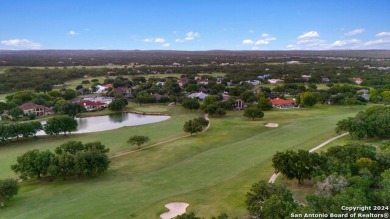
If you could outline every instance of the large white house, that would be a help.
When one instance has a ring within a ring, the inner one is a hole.
[[[109,97],[95,96],[88,96],[90,97],[85,97],[81,99],[85,101],[98,102],[103,103],[108,105],[109,104],[113,101],[114,98],[113,97]]]
[[[200,100],[203,100],[208,96],[210,95],[203,93],[201,90],[201,92],[189,94],[188,97],[191,98],[196,98]]]

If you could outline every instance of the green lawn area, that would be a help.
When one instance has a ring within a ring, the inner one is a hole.
[[[8,69],[13,67],[11,66],[0,66],[0,74],[2,74]]]
[[[4,94],[0,94],[0,100],[4,100],[5,101],[6,100],[6,96],[8,96],[12,94],[13,93],[8,93]]]
[[[242,111],[229,112],[224,118],[211,118],[211,128],[204,133],[113,159],[110,170],[105,174],[95,178],[52,182],[36,181],[22,183],[20,194],[10,201],[0,214],[0,218],[141,218],[158,218],[161,213],[165,212],[163,205],[172,201],[183,201],[190,204],[188,211],[193,211],[203,217],[208,217],[226,212],[229,216],[243,218],[246,214],[244,199],[251,185],[260,179],[268,180],[272,173],[271,159],[275,152],[290,149],[309,149],[336,135],[334,132],[335,124],[341,119],[352,115],[368,106],[353,107],[318,105],[311,109],[277,110],[266,112],[264,119],[252,121],[242,116]],[[125,140],[131,135],[136,134],[148,135],[151,139],[150,144],[184,134],[182,128],[184,121],[197,116],[178,107],[152,106],[139,106],[133,105],[134,110],[150,110],[164,111],[164,107],[172,116],[171,120],[149,125],[97,133],[74,135],[70,137],[48,138],[7,145],[0,147],[0,178],[13,175],[8,166],[15,162],[15,157],[32,148],[51,149],[68,140],[101,141],[111,149],[110,156],[130,149]],[[263,127],[266,122],[274,122],[279,124],[278,128]]]

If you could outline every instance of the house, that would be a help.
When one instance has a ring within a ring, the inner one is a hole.
[[[187,78],[179,78],[181,79],[177,79],[177,83],[178,83],[180,87],[182,87],[186,84],[188,83],[189,79]]]
[[[272,74],[266,74],[262,75],[258,75],[257,78],[263,80],[267,79],[268,78],[272,77]]]
[[[252,89],[251,92],[253,92],[254,94],[258,94],[256,93],[262,92],[262,88],[254,88],[256,89]]]
[[[354,78],[355,83],[359,85],[363,82],[363,79],[359,77],[355,77],[357,78]]]
[[[94,102],[99,102],[103,103],[107,105],[111,103],[112,102],[114,98],[113,97],[109,97],[93,96],[88,96],[90,97],[86,97],[82,98],[82,100]]]
[[[204,79],[200,81],[199,84],[206,85],[208,85],[209,82],[208,79]]]
[[[193,93],[188,95],[189,98],[196,98],[200,100],[204,100],[208,95],[209,97],[209,95],[202,92],[197,92],[199,93]]]
[[[237,99],[235,102],[234,109],[239,110],[244,109],[246,106],[244,101],[240,99]]]
[[[111,83],[109,84],[102,85],[104,86],[104,87],[108,89],[109,88],[113,88],[113,84]]]
[[[306,81],[309,81],[311,77],[311,75],[301,75],[301,78]]]
[[[87,111],[91,111],[102,110],[108,106],[108,104],[100,102],[96,102],[87,100],[80,100],[77,104],[84,107]]]
[[[222,83],[224,78],[221,76],[217,76],[216,78],[217,84],[221,84]]]
[[[224,92],[223,91],[222,96],[223,101],[226,101],[230,99],[230,95],[226,92]]]
[[[40,105],[29,102],[23,104],[18,107],[19,108],[22,110],[24,115],[29,115],[33,114],[39,116],[46,115],[50,115],[54,114],[54,111],[51,109],[45,106]]]
[[[331,80],[327,77],[322,77],[322,83],[329,83],[330,81]]]
[[[290,108],[294,107],[295,101],[296,100],[286,100],[278,98],[276,98],[271,100],[272,106],[275,108]]]
[[[161,87],[165,85],[165,82],[158,82],[157,81],[156,86],[161,86]]]
[[[105,93],[107,89],[106,87],[100,85],[96,85],[95,87],[96,89],[95,93]]]
[[[255,85],[253,86],[258,85],[262,83],[258,80],[246,80],[248,81],[243,81],[249,84],[253,85]]]
[[[283,83],[284,81],[285,80],[277,79],[268,79],[268,82],[272,84],[274,84]]]

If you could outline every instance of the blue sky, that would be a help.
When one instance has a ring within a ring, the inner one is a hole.
[[[0,49],[114,49],[131,50],[135,49],[148,50],[211,50],[215,49],[238,50],[274,50],[309,49],[313,50],[336,49],[390,49],[390,0],[308,0],[304,1],[296,0],[275,1],[255,0],[157,0],[60,0],[0,0]]]

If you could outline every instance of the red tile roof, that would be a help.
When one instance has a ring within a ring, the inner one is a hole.
[[[274,105],[291,105],[295,103],[295,100],[287,100],[276,98],[271,100],[273,106]]]
[[[113,84],[107,84],[103,85],[104,87],[109,88],[113,88]]]

